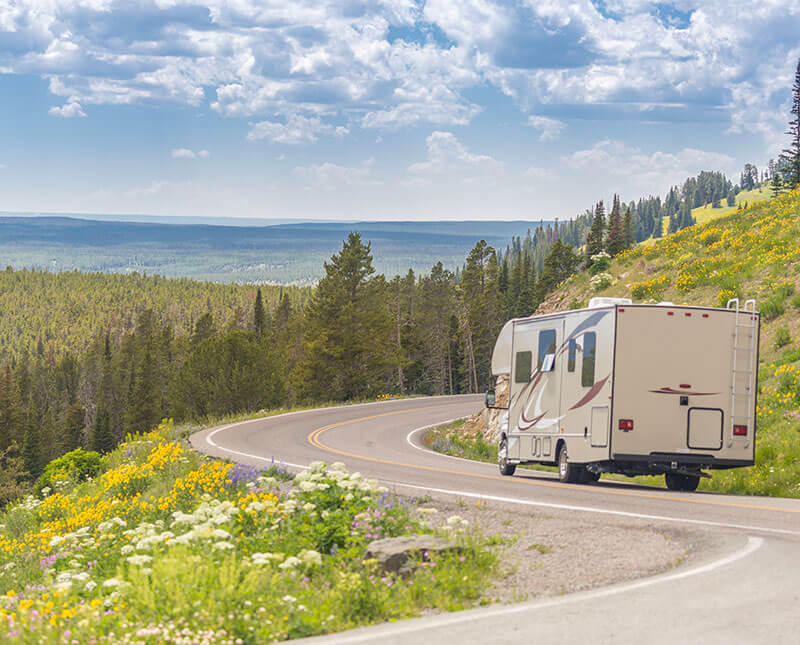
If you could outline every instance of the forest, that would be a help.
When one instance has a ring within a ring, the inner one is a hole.
[[[607,214],[603,201],[577,219],[536,228],[499,251],[482,239],[474,245],[460,267],[451,272],[440,261],[422,276],[412,270],[389,279],[375,270],[371,244],[353,231],[324,265],[324,275],[315,288],[230,285],[154,276],[5,269],[0,278],[0,505],[31,485],[48,461],[80,447],[108,453],[130,433],[148,430],[166,417],[182,420],[207,420],[240,413],[304,404],[375,398],[380,395],[475,393],[490,386],[490,355],[499,329],[511,317],[530,315],[561,282],[584,267],[601,280],[610,258],[633,246],[641,235],[642,207],[614,196]],[[705,173],[683,185],[701,187]]]

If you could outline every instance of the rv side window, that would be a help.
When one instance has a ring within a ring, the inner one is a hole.
[[[556,334],[555,330],[544,330],[539,333],[538,358],[537,369],[541,369],[547,355],[555,355],[556,347]]]
[[[532,351],[522,351],[516,353],[515,364],[514,379],[515,383],[526,383],[530,382],[532,361]]]
[[[593,332],[588,332],[584,334],[583,350],[582,373],[582,386],[587,387],[592,386],[595,381],[596,343],[596,334]]]
[[[568,364],[567,366],[568,372],[574,372],[576,365],[576,339],[570,339],[568,346]]]

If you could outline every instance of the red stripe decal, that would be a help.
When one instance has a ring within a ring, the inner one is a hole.
[[[590,390],[574,405],[570,409],[570,411],[581,407],[585,405],[597,396],[610,377],[610,374],[608,376],[594,384]]]

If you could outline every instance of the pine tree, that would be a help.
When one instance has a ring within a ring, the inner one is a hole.
[[[605,230],[606,226],[604,205],[602,199],[596,206],[590,230],[586,239],[586,248],[585,259],[586,267],[589,268],[592,263],[592,256],[596,255],[604,251],[605,243]]]
[[[21,427],[24,413],[22,401],[17,383],[12,374],[10,366],[7,364],[0,378],[0,451],[5,450],[13,441],[22,439]]]
[[[576,271],[580,263],[580,258],[571,246],[559,239],[556,240],[544,262],[543,269],[537,281],[535,299],[537,306],[562,282]]]
[[[624,249],[626,250],[632,248],[636,242],[633,226],[633,221],[631,207],[628,205],[623,222],[623,229]]]
[[[110,417],[108,411],[104,406],[100,406],[97,410],[95,421],[92,434],[92,449],[102,454],[106,454],[115,448],[115,441],[111,430]]]
[[[254,329],[257,334],[263,334],[266,330],[266,314],[262,297],[261,288],[257,289],[257,293],[254,305],[253,324]]]
[[[791,139],[788,148],[784,149],[781,155],[781,159],[784,163],[782,174],[785,187],[791,190],[800,186],[800,60],[799,58],[792,91],[793,100],[790,112],[792,117],[789,123],[789,128],[786,134],[790,135]]]
[[[772,175],[771,187],[775,196],[782,194],[785,190],[785,186],[782,180],[781,174],[778,170]]]
[[[25,470],[31,480],[35,480],[41,473],[42,467],[42,461],[41,457],[42,449],[40,439],[40,431],[37,423],[31,423],[26,430],[23,443],[22,457]]]
[[[193,347],[197,345],[204,340],[213,336],[215,332],[212,313],[206,312],[195,322],[194,330],[190,339],[190,342]]]
[[[379,393],[387,387],[392,367],[391,319],[386,306],[387,285],[384,276],[374,276],[370,244],[363,244],[359,233],[353,232],[344,242],[341,251],[324,264],[325,275],[320,281],[307,308],[302,343],[302,357],[292,378],[297,391],[303,398],[315,400],[345,400]]]
[[[613,200],[613,205],[609,220],[609,225],[608,234],[606,242],[606,252],[613,257],[625,249],[625,235],[621,212],[621,207],[619,197],[615,194]]]

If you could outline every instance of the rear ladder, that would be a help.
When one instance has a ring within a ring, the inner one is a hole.
[[[728,300],[727,309],[734,310],[736,315],[733,337],[732,375],[730,388],[731,392],[730,432],[727,445],[732,447],[734,438],[749,440],[753,437],[754,429],[755,364],[756,346],[757,341],[755,332],[757,321],[755,299],[747,300],[741,309],[739,298]],[[748,434],[744,436],[734,435],[735,425],[746,425]]]

